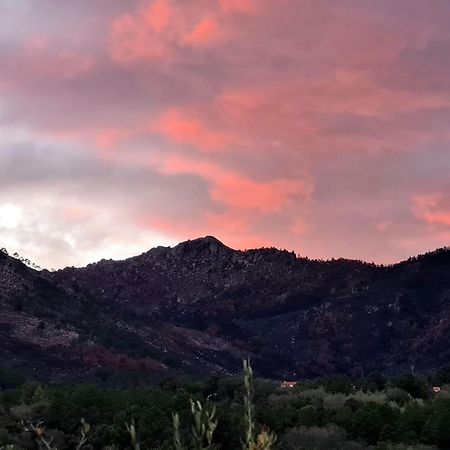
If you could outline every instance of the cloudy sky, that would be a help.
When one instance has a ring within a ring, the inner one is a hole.
[[[49,268],[84,264],[103,258],[120,258],[141,253],[156,245],[170,245],[189,238],[212,234],[234,248],[276,246],[315,258],[347,257],[390,263],[450,243],[450,2],[446,0],[261,0],[0,0],[0,245]]]

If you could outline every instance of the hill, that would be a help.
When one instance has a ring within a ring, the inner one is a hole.
[[[138,371],[162,375],[182,373],[228,375],[240,371],[242,357],[250,354],[255,369],[265,376],[278,379],[303,378],[340,373],[358,377],[373,371],[394,374],[413,370],[417,373],[434,370],[448,363],[450,356],[448,341],[450,333],[450,251],[443,249],[388,267],[347,260],[317,261],[298,257],[293,253],[275,249],[233,250],[211,236],[181,243],[173,248],[159,247],[124,261],[101,261],[83,268],[68,268],[55,272],[38,272],[4,253],[0,255],[0,364],[30,370],[38,376],[52,379],[93,377],[101,371],[121,372]]]

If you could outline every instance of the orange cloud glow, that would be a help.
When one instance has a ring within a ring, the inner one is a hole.
[[[172,157],[163,161],[161,168],[164,173],[171,174],[191,174],[200,176],[211,184],[210,193],[212,199],[233,209],[242,210],[255,210],[265,214],[277,213],[282,210],[293,197],[307,198],[313,191],[313,187],[309,182],[301,180],[277,180],[265,182],[254,181],[235,171],[227,170],[211,163],[203,162],[196,162],[185,159]]]
[[[221,37],[221,33],[217,21],[212,18],[205,18],[195,25],[195,26],[191,33],[185,38],[185,42],[193,46],[202,46],[207,45],[217,40]]]
[[[413,206],[413,213],[420,219],[431,225],[437,225],[450,226],[450,207],[445,208],[444,203],[444,197],[440,194],[433,194],[429,195],[421,195],[413,198],[414,205]]]
[[[143,9],[141,13],[142,14],[143,22],[149,25],[155,32],[160,33],[169,29],[171,23],[175,16],[175,13],[173,8],[170,4],[168,0],[155,0],[147,9]]]
[[[160,59],[169,60],[185,46],[202,47],[218,42],[226,33],[219,27],[220,15],[220,10],[215,10],[213,3],[210,6],[208,15],[187,3],[178,2],[174,0],[155,0],[145,2],[132,14],[126,13],[114,20],[111,26],[110,44],[111,56],[115,62],[125,64],[147,60]]]
[[[39,249],[49,249],[48,262],[60,255],[61,264],[86,261],[84,254],[100,255],[104,245],[116,255],[129,255],[138,248],[210,234],[234,246],[275,245],[322,258],[346,256],[389,263],[448,243],[450,228],[449,172],[450,124],[450,18],[447,1],[387,0],[368,1],[298,0],[155,0],[62,2],[57,0],[13,1],[0,2],[0,119],[0,204],[18,204],[24,224],[0,228],[0,241],[23,242],[21,253],[28,253],[30,229],[40,228]],[[97,213],[82,221],[78,210]]]
[[[202,151],[208,152],[222,150],[228,146],[232,140],[227,134],[209,129],[204,123],[196,118],[190,117],[180,110],[172,109],[163,116],[154,128],[155,131],[164,135],[176,143],[188,144]]]
[[[145,59],[160,58],[166,56],[168,52],[167,46],[162,42],[157,39],[146,29],[145,25],[138,23],[136,19],[129,15],[124,15],[114,21],[112,25],[111,38],[111,51],[112,57],[116,62],[125,63]]]

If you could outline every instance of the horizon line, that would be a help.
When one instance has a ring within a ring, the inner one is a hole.
[[[235,252],[248,252],[262,250],[274,250],[294,254],[297,260],[305,259],[314,262],[321,262],[325,263],[337,261],[351,261],[360,263],[364,265],[368,265],[382,268],[385,267],[394,267],[425,256],[440,252],[450,251],[450,246],[437,247],[433,250],[426,251],[425,253],[419,253],[392,263],[377,263],[370,261],[355,258],[341,257],[333,257],[325,259],[310,257],[306,255],[302,255],[294,250],[290,250],[274,246],[265,246],[241,249],[237,249],[229,246],[213,235],[206,235],[200,237],[183,240],[172,246],[157,245],[146,250],[141,253],[120,259],[108,258],[104,258],[79,266],[65,266],[57,269],[53,268],[46,268],[36,264],[28,258],[24,257],[16,252],[12,254],[4,247],[0,247],[0,252],[8,256],[21,262],[30,268],[39,271],[43,271],[54,272],[72,268],[80,269],[106,261],[120,262],[139,257],[158,248],[173,249],[183,244],[195,241],[213,239],[225,247]]]

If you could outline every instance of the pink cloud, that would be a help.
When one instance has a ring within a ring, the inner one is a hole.
[[[383,233],[387,232],[392,226],[392,222],[388,221],[383,221],[378,223],[377,223],[375,227],[378,232]]]
[[[94,130],[93,132],[88,131],[88,135],[93,135],[93,141],[96,147],[100,149],[111,149],[117,147],[121,143],[141,133],[145,132],[143,127],[136,126],[132,128],[117,127],[113,127]]]
[[[185,21],[179,10],[168,0],[154,0],[156,1],[143,3],[134,14],[126,13],[113,20],[111,27],[110,43],[111,55],[114,61],[125,64],[142,60],[168,58],[172,56],[173,50],[182,38],[184,33]]]
[[[256,11],[256,0],[219,0],[220,6],[223,11],[228,12],[248,13]]]
[[[115,146],[123,139],[123,135],[120,131],[113,129],[107,130],[102,130],[96,133],[94,138],[96,146],[100,148],[110,148]]]
[[[10,55],[4,63],[4,76],[9,75],[10,84],[16,84],[23,80],[32,80],[49,78],[69,80],[88,75],[95,68],[95,60],[89,55],[83,54],[75,49],[67,48],[60,48],[52,43],[49,39],[42,37],[34,37],[25,41],[22,47]]]
[[[305,220],[306,219],[300,218],[302,217],[298,217],[293,220],[293,222],[289,228],[290,233],[297,236],[302,236],[306,234],[309,230],[309,227]]]
[[[311,188],[303,182],[295,180],[278,180],[266,183],[256,182],[240,175],[240,174],[229,172],[218,173],[219,177],[211,191],[211,197],[216,201],[225,203],[229,207],[240,209],[253,209],[258,210],[263,213],[274,213],[280,211],[292,197],[298,195],[302,196],[310,193]]]
[[[66,221],[73,224],[80,222],[85,222],[92,219],[92,212],[87,210],[82,209],[77,207],[65,207],[62,211],[62,218]]]
[[[205,214],[205,220],[209,229],[220,230],[220,235],[233,235],[237,236],[245,234],[251,234],[251,226],[249,218],[244,215],[240,210],[239,212],[233,211],[226,211],[217,213],[209,212]]]
[[[449,227],[450,203],[443,187],[448,185],[450,130],[450,94],[448,54],[450,47],[450,18],[445,0],[425,5],[418,1],[343,2],[302,0],[154,0],[70,2],[69,7],[53,1],[28,2],[27,12],[16,15],[16,6],[8,8],[8,20],[3,24],[0,51],[0,118],[0,182],[4,200],[20,190],[26,200],[64,191],[54,202],[65,206],[67,197],[81,199],[75,206],[91,211],[102,205],[106,216],[85,247],[101,246],[99,236],[110,233],[110,213],[123,210],[121,241],[129,246],[140,214],[157,217],[154,227],[180,239],[201,234],[218,234],[238,246],[264,242],[302,250],[312,257],[350,256],[382,261],[398,259],[445,242]],[[91,223],[87,220],[76,242],[87,242]],[[83,161],[75,171],[70,149],[78,151]],[[146,241],[151,226],[147,224],[140,244]],[[52,235],[59,239],[65,232],[56,229]],[[443,193],[414,197],[417,192]],[[42,221],[54,221],[52,213]],[[54,147],[58,157],[48,151]]]
[[[331,149],[344,151],[365,149],[370,150],[379,150],[383,148],[414,148],[417,144],[436,138],[450,140],[450,134],[444,131],[436,135],[424,134],[423,130],[406,125],[402,114],[450,107],[450,96],[427,94],[418,95],[414,92],[402,91],[380,87],[364,73],[337,72],[331,77],[312,79],[285,79],[245,88],[226,90],[218,96],[210,107],[210,113],[219,117],[225,129],[233,129],[242,142],[259,142],[272,143],[279,147],[297,145],[314,150],[326,150]],[[355,117],[347,130],[343,129],[338,133],[330,133],[328,127],[333,118],[344,115]],[[359,132],[358,123],[364,121],[367,125],[380,123],[384,121],[394,121],[395,127],[383,127],[383,135],[379,135],[374,127],[366,132]]]
[[[416,217],[430,225],[441,226],[450,226],[450,201],[445,199],[442,194],[431,194],[427,195],[421,195],[413,197],[413,207],[412,209]]]
[[[142,61],[156,59],[168,60],[175,58],[175,54],[187,46],[200,47],[207,46],[219,41],[225,34],[218,24],[219,17],[218,12],[212,5],[207,9],[208,14],[193,5],[172,0],[155,0],[145,2],[133,13],[126,13],[114,19],[111,25],[110,44],[111,55],[114,61],[125,64]]]
[[[193,46],[204,46],[215,42],[219,40],[222,35],[221,31],[218,24],[216,20],[212,18],[204,18],[198,23],[197,23],[192,31],[185,39],[185,43],[189,44]]]
[[[156,33],[161,33],[169,29],[171,23],[175,18],[176,15],[174,10],[168,0],[156,0],[150,5],[148,9],[144,9],[142,13],[145,24],[146,22]]]
[[[139,24],[135,18],[127,14],[115,20],[112,25],[111,38],[111,54],[113,59],[117,62],[122,63],[126,63],[138,60],[164,57],[168,55],[168,49],[166,44],[156,38],[146,29],[145,24]]]
[[[249,230],[246,224],[242,224],[241,220],[235,220],[236,218],[229,215],[219,215],[215,216],[209,214],[202,218],[203,223],[197,221],[195,223],[175,221],[165,217],[159,217],[155,214],[151,214],[140,218],[140,226],[145,229],[158,230],[178,242],[187,239],[194,239],[202,236],[211,235],[212,230],[226,245],[234,248],[245,249],[265,247],[271,247],[274,243],[266,236],[258,235],[253,231]]]
[[[224,204],[231,209],[242,210],[254,210],[264,214],[271,214],[279,212],[294,198],[307,198],[313,193],[313,187],[310,182],[298,179],[292,180],[285,179],[262,182],[253,180],[238,172],[227,170],[210,162],[199,162],[173,157],[163,161],[160,167],[165,174],[192,174],[202,177],[210,183],[210,196],[215,202]]]
[[[163,115],[157,124],[152,127],[154,131],[163,134],[175,143],[188,144],[202,151],[207,152],[219,151],[224,149],[232,142],[232,138],[224,132],[212,130],[206,124],[200,120],[187,114],[181,110],[177,109],[173,109]]]

